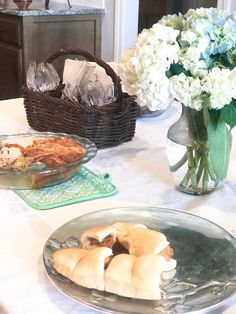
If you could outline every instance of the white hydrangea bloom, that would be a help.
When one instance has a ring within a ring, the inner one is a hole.
[[[231,71],[229,75],[229,79],[230,85],[232,90],[231,91],[232,98],[236,99],[236,68],[235,68],[232,70]]]
[[[206,50],[209,45],[209,39],[205,37],[200,37],[199,39],[198,37],[198,42],[197,46],[199,51],[202,53]]]
[[[183,16],[180,12],[179,15],[173,14],[175,15],[170,15],[170,14],[166,16],[163,16],[159,22],[161,24],[172,27],[173,29],[182,30],[184,26],[184,23],[185,21]]]
[[[198,69],[202,69],[206,68],[206,64],[205,64],[204,60],[200,60],[201,53],[197,47],[191,47],[183,49],[182,49],[179,54],[179,62],[183,65],[186,70],[190,70],[190,72],[195,73]]]
[[[231,78],[232,72],[228,69],[221,69],[217,67],[216,67],[212,69],[204,79],[204,87],[205,91],[209,94],[210,108],[216,109],[220,109],[224,107],[226,104],[230,103],[235,93],[235,88],[233,88]]]
[[[186,42],[190,45],[191,45],[198,39],[197,35],[194,31],[190,30],[186,30],[188,31],[183,31],[181,32],[181,36],[180,38],[181,40]]]
[[[157,38],[168,43],[169,44],[171,44],[175,42],[178,35],[179,35],[179,31],[174,29],[174,28],[167,26],[165,26],[159,23],[157,23],[152,26],[151,30],[155,32],[156,38]]]
[[[236,70],[223,69],[229,65],[229,69],[235,64],[236,54],[236,14],[224,11],[220,11],[215,8],[200,8],[195,10],[191,9],[184,15],[169,15],[165,16],[157,23],[152,26],[152,28],[143,30],[136,39],[131,49],[123,54],[119,65],[122,87],[129,95],[135,95],[139,106],[145,106],[152,110],[163,109],[168,106],[173,99],[177,99],[185,105],[201,111],[203,102],[208,105],[209,109],[220,109],[236,98]],[[228,60],[224,61],[228,52]]]
[[[170,78],[170,87],[171,93],[175,98],[177,100],[186,106],[196,110],[201,110],[202,108],[202,94],[204,90],[202,85],[202,81],[198,78],[189,77],[181,73],[180,75],[176,75]]]
[[[170,102],[174,100],[173,96],[171,96],[170,89],[169,79],[164,75],[159,75],[158,77],[158,73],[155,73],[155,75],[153,75],[153,79],[151,79],[143,80],[143,85],[139,85],[137,91],[137,101],[141,106],[142,107],[148,107],[151,111],[160,110],[166,109]],[[160,81],[161,79],[161,83],[160,85]]]
[[[119,72],[122,82],[122,86],[125,91],[131,95],[137,95],[137,103],[141,106],[148,107],[152,110],[162,109],[166,108],[173,99],[169,92],[169,81],[166,76],[166,72],[171,63],[178,61],[179,46],[176,40],[179,33],[180,32],[170,27],[156,23],[151,29],[143,31],[137,38],[132,48],[127,52],[123,54],[119,66]]]
[[[200,60],[198,64],[199,66],[198,68],[196,64],[196,67],[192,67],[191,69],[191,73],[193,76],[194,77],[198,77],[199,79],[203,79],[207,74],[208,76],[208,71],[206,67],[206,63],[202,60]]]

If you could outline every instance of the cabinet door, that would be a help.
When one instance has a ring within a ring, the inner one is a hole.
[[[23,22],[23,36],[24,40],[23,55],[25,73],[30,62],[34,60],[38,63],[43,61],[55,52],[65,48],[79,48],[87,51],[99,57],[101,54],[101,15],[94,15],[81,14],[77,15],[42,16],[24,17]],[[54,64],[61,77],[64,65],[64,60],[70,56],[64,58],[62,57],[56,60]],[[23,81],[24,79],[24,72],[23,74]]]
[[[0,74],[1,72],[0,79],[0,100],[20,97],[21,95],[22,77],[21,73],[22,69],[22,50],[16,47],[0,43]]]

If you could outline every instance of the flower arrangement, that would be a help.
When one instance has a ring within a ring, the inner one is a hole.
[[[226,176],[230,149],[230,141],[228,137],[228,130],[236,125],[236,13],[209,8],[201,8],[195,10],[191,9],[184,15],[167,15],[149,29],[145,29],[140,33],[129,51],[123,53],[119,66],[122,85],[129,95],[135,95],[139,107],[147,107],[151,110],[163,110],[175,99],[184,105],[188,110],[189,126],[189,135],[191,139],[191,154],[188,145],[186,153],[181,162],[173,165],[171,169],[175,171],[184,164],[183,159],[188,163],[188,173],[182,184],[187,184],[203,190],[207,187],[209,178],[215,182],[219,182]],[[203,123],[192,123],[195,118],[202,119]],[[198,186],[201,180],[201,188]]]

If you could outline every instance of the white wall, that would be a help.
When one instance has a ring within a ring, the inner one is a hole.
[[[233,10],[236,10],[236,4],[235,0],[224,0],[225,9],[231,10],[235,11]]]
[[[137,36],[138,30],[138,22],[139,4],[139,0],[115,0],[115,34],[114,59],[115,61],[119,61],[120,58],[123,51],[127,50],[131,47],[132,43]]]
[[[115,0],[104,0],[104,7],[106,11],[106,12],[103,18],[102,25],[102,41],[101,56],[103,60],[108,61],[112,61],[114,60],[115,40],[115,23],[116,19],[115,12]]]
[[[231,10],[233,11],[236,10],[236,1],[234,0],[218,0],[218,7],[222,9]]]
[[[236,1],[234,0],[230,0],[229,3],[229,7],[231,10],[235,10],[236,12]]]

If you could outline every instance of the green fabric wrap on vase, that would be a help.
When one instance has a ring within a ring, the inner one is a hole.
[[[206,194],[214,190],[218,183],[226,177],[229,163],[231,143],[231,135],[229,132],[227,124],[221,119],[214,120],[214,116],[209,117],[209,112],[205,109],[198,111],[182,105],[182,113],[180,118],[169,128],[168,133],[167,151],[170,168],[178,190],[195,195]]]

